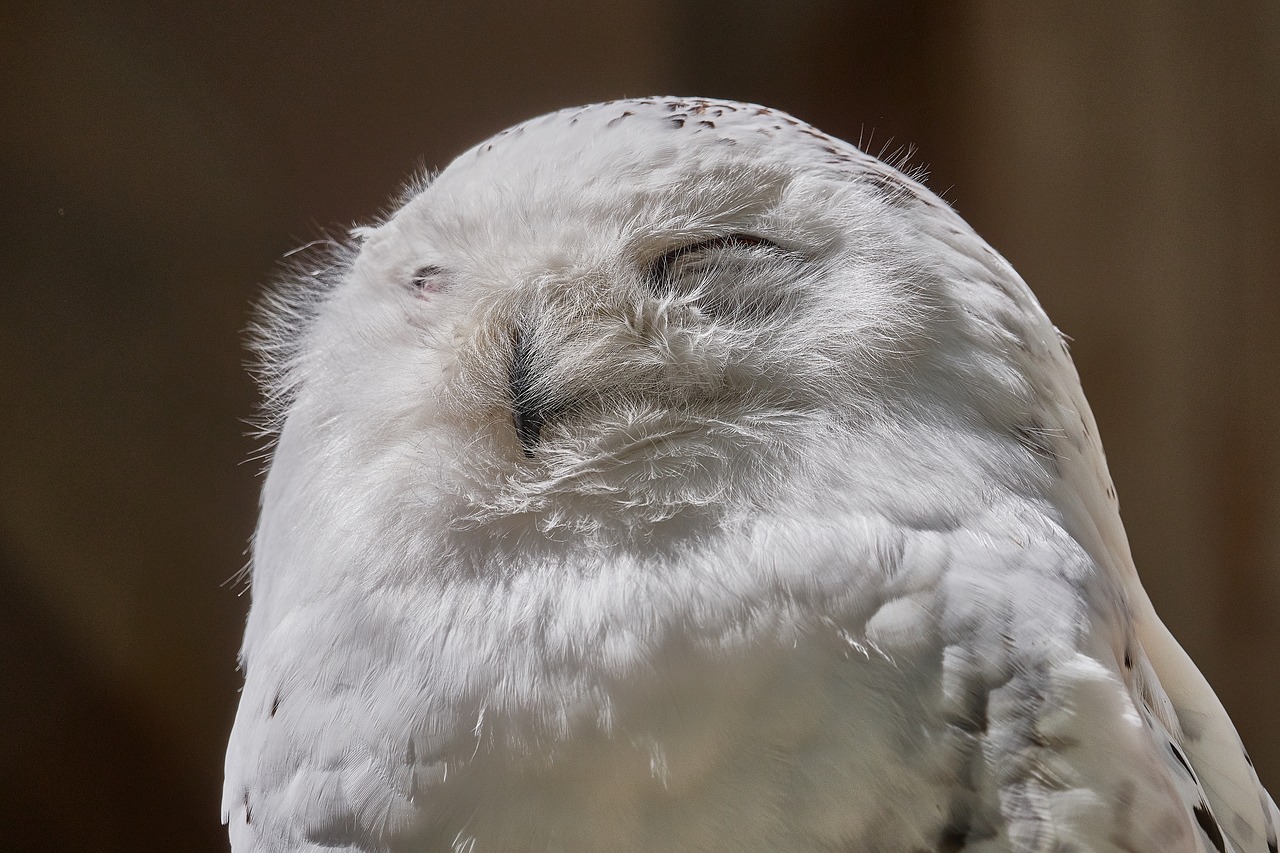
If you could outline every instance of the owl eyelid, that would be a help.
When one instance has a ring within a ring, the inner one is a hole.
[[[645,275],[652,281],[661,281],[669,277],[672,266],[683,256],[697,252],[724,250],[734,248],[763,248],[779,252],[786,251],[775,243],[765,238],[750,234],[743,233],[723,235],[706,238],[674,248],[662,254],[649,264]]]
[[[436,265],[425,265],[416,269],[410,278],[409,283],[412,288],[420,292],[437,293],[448,289],[448,283],[445,279],[447,273],[445,269]]]

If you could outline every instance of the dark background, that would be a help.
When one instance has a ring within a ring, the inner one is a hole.
[[[761,101],[878,149],[914,145],[931,181],[1026,277],[1072,345],[1106,442],[1140,572],[1160,612],[1220,693],[1272,790],[1280,788],[1280,689],[1274,676],[1280,648],[1280,358],[1275,340],[1280,319],[1280,5],[804,2],[612,2],[286,5],[64,2],[6,4],[0,18],[0,712],[0,810],[6,850],[225,850],[218,817],[222,751],[238,694],[234,658],[247,601],[228,580],[243,564],[260,482],[246,421],[256,409],[241,332],[280,255],[326,228],[370,220],[418,165],[438,165],[493,131],[552,108],[628,95],[695,94]]]

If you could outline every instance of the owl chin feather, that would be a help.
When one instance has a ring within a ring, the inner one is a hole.
[[[1018,274],[919,180],[779,111],[737,102],[660,97],[591,105],[536,118],[482,143],[414,186],[389,218],[298,255],[294,274],[268,299],[257,337],[272,453],[252,555],[252,600],[240,659],[246,679],[227,754],[223,809],[235,853],[299,851],[760,851],[903,850],[1275,851],[1278,816],[1215,695],[1154,613],[1133,564],[1095,425],[1064,343]]]

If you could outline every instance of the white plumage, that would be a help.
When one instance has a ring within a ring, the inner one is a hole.
[[[1215,694],[1154,614],[1133,567],[1095,426],[1063,342],[1015,271],[938,198],[899,171],[780,112],[742,103],[654,98],[588,106],[530,120],[463,154],[379,226],[363,229],[283,291],[263,339],[268,393],[279,427],[254,548],[251,607],[242,655],[246,681],[227,757],[224,809],[235,851],[1260,851],[1275,851],[1277,815]]]

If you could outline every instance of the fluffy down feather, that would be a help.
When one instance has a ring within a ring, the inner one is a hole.
[[[1133,567],[1096,429],[1064,344],[1019,276],[937,197],[899,171],[780,112],[742,103],[656,98],[588,106],[537,118],[481,144],[414,188],[397,212],[303,267],[270,306],[260,341],[275,444],[253,549],[252,600],[241,660],[247,678],[228,752],[223,809],[235,851],[1117,851],[1274,851],[1277,816],[1215,695],[1154,614]]]

